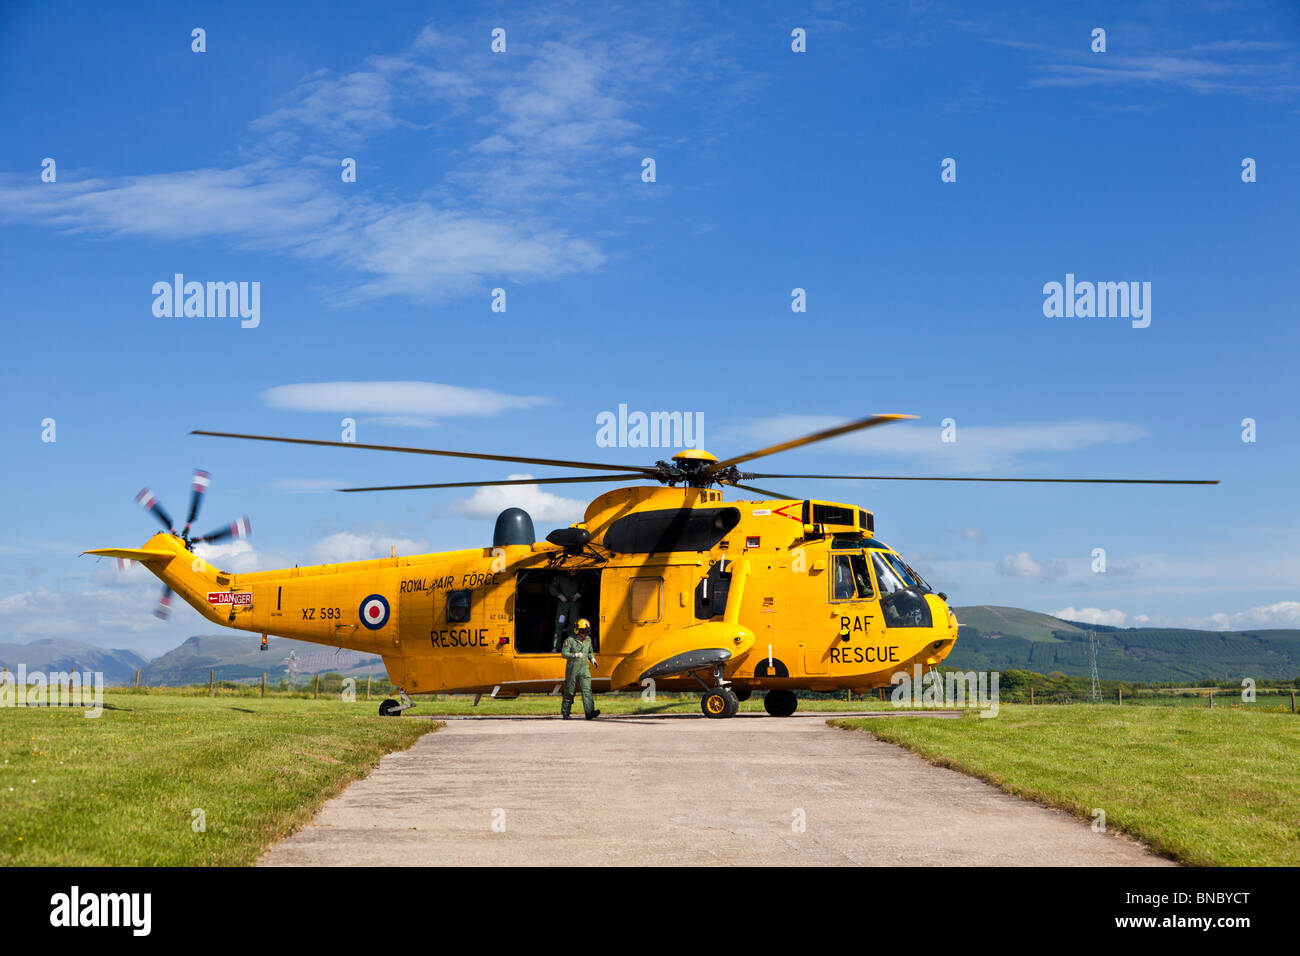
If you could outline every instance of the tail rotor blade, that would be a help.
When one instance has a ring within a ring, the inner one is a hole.
[[[248,537],[251,532],[251,526],[248,516],[243,516],[224,528],[196,539],[196,542],[213,543],[229,538],[240,539]]]
[[[154,514],[166,530],[174,533],[174,526],[171,518],[159,502],[158,498],[151,488],[145,487],[134,497],[138,505],[145,510]]]
[[[160,596],[158,604],[153,613],[153,615],[161,620],[166,620],[170,617],[171,600],[173,592],[170,586],[164,585],[164,588]]]
[[[192,477],[192,491],[189,511],[185,528],[187,532],[198,514],[203,498],[206,493],[211,482],[211,475],[199,469],[194,469]]]

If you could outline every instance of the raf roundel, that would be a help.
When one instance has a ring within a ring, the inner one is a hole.
[[[390,610],[388,602],[382,595],[374,594],[365,598],[361,603],[359,611],[362,624],[369,629],[375,630],[380,628],[388,621]]]

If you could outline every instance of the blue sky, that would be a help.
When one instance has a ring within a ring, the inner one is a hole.
[[[1217,488],[763,481],[792,495],[856,502],[877,512],[877,530],[958,604],[1000,603],[1119,625],[1300,627],[1296,398],[1300,13],[1292,2],[1018,5],[906,4],[719,5],[386,5],[382,19],[357,4],[8,4],[0,14],[0,268],[6,324],[4,530],[0,542],[0,641],[62,636],[155,654],[210,626],[185,606],[156,622],[153,578],[77,555],[84,548],[141,544],[155,528],[130,499],[146,483],[183,513],[192,466],[214,474],[200,527],[250,514],[254,536],[213,555],[237,570],[486,544],[496,509],[520,502],[547,528],[575,520],[589,496],[583,486],[337,496],[338,485],[500,478],[543,470],[362,451],[280,447],[189,436],[194,427],[338,439],[343,417],[356,418],[358,441],[648,464],[672,449],[598,447],[596,415],[618,409],[703,413],[705,446],[723,457],[821,426],[882,411],[920,418],[757,463],[754,470],[869,474],[1220,478]],[[260,320],[155,316],[153,286],[180,273],[188,280],[260,283]],[[1151,320],[1045,317],[1043,285],[1077,280],[1151,282]],[[957,182],[940,182],[943,159],[956,159]],[[806,289],[807,312],[791,312],[792,289]],[[792,29],[806,30],[806,52],[791,51]],[[1097,547],[1106,549],[1107,573],[1090,570]],[[206,52],[191,51],[193,28],[205,29]],[[493,29],[505,29],[506,52],[491,52]],[[356,182],[341,181],[343,159],[356,160]],[[1256,161],[1257,182],[1241,181],[1245,157]],[[945,418],[955,420],[957,442],[940,441]],[[655,159],[656,182],[641,181],[644,158]],[[1242,442],[1244,418],[1256,420],[1256,442]],[[1106,30],[1106,52],[1091,52],[1096,27]]]

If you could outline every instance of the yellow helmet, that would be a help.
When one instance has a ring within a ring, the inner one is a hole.
[[[591,629],[590,622],[585,618],[579,618],[574,625],[574,629],[576,633],[589,633]]]

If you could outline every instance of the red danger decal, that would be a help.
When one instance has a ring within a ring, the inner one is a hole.
[[[209,604],[216,605],[252,606],[252,592],[208,592],[207,599]]]

